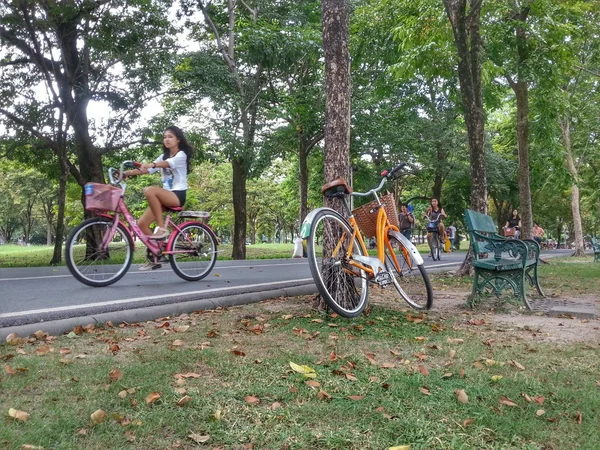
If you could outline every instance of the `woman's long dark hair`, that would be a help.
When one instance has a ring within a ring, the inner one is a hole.
[[[170,131],[180,140],[179,144],[179,149],[185,153],[187,157],[187,173],[190,174],[191,164],[191,160],[194,154],[194,149],[187,141],[182,130],[176,126],[170,126],[165,129],[165,131]],[[170,157],[170,150],[164,146],[164,141],[163,143],[163,161]]]

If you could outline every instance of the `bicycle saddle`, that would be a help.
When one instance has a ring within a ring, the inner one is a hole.
[[[172,207],[166,206],[164,207],[170,211],[177,212],[182,211],[183,208],[181,206],[177,207]]]
[[[322,194],[329,198],[331,198],[343,195],[350,195],[353,191],[352,187],[348,185],[344,179],[340,177],[330,182],[325,184],[321,189]]]

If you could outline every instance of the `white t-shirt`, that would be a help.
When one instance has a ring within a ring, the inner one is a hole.
[[[447,229],[449,236],[450,239],[454,239],[456,236],[456,228],[453,226],[451,226]]]
[[[165,159],[169,163],[169,168],[152,168],[148,169],[148,173],[154,173],[161,170],[161,178],[164,189],[171,191],[184,191],[188,189],[187,176],[187,156],[185,152],[180,150],[176,153],[174,157]],[[163,161],[163,154],[153,161],[156,163]]]

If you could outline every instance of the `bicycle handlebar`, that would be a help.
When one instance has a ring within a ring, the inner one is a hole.
[[[351,194],[352,196],[363,197],[369,196],[381,190],[385,184],[389,180],[393,180],[398,177],[395,177],[396,173],[405,167],[410,167],[415,168],[410,164],[405,162],[401,162],[401,163],[389,171],[385,170],[381,173],[382,179],[378,187],[370,190],[366,192],[354,192]]]
[[[120,166],[120,169],[110,168],[108,170],[109,179],[110,183],[114,185],[119,184],[123,181],[123,176],[125,167],[138,167],[142,164],[137,162],[128,160],[129,161],[123,161]],[[115,174],[119,178],[115,179]]]

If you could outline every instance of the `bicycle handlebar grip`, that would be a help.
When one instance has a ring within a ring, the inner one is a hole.
[[[407,164],[403,162],[401,163],[390,171],[389,172],[385,171],[382,174],[382,176],[386,176],[389,179],[393,178],[394,174],[403,168],[407,165]]]

